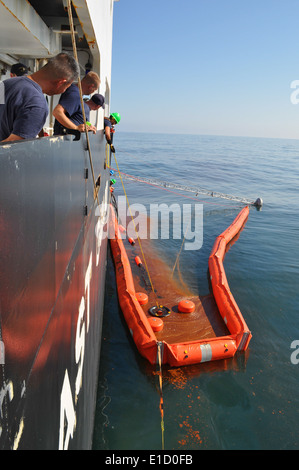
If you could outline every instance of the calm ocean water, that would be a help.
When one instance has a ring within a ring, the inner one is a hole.
[[[260,196],[265,202],[261,211],[251,208],[249,218],[239,238],[225,256],[225,268],[230,288],[253,335],[248,351],[230,360],[176,369],[163,369],[163,390],[165,421],[165,449],[180,451],[210,449],[249,449],[299,449],[299,365],[291,362],[291,343],[299,338],[299,222],[298,199],[299,165],[299,141],[291,140],[243,138],[237,137],[137,134],[117,132],[115,136],[116,157],[121,171],[129,174],[192,186],[255,199]],[[106,293],[101,360],[94,440],[94,449],[109,450],[161,450],[161,419],[159,405],[158,379],[152,367],[138,354],[130,336],[118,305],[113,264],[108,253]],[[180,269],[186,283],[199,294],[209,294],[207,275],[208,258],[215,239],[233,220],[242,206],[237,203],[190,193],[171,192],[144,184],[124,180],[130,203],[156,203],[203,204],[203,247],[197,251],[182,251],[180,258]],[[182,240],[157,240],[157,248],[166,263],[173,267]],[[114,196],[123,195],[121,184],[117,178]]]

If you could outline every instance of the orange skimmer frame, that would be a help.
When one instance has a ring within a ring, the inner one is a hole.
[[[231,225],[216,239],[209,258],[209,270],[213,294],[220,314],[229,332],[226,336],[215,337],[208,339],[199,339],[195,341],[187,341],[182,343],[170,344],[164,341],[158,341],[156,336],[142,307],[137,300],[132,273],[127,254],[122,241],[114,211],[111,206],[110,229],[110,242],[115,265],[118,297],[120,306],[127,324],[139,353],[152,364],[158,363],[158,347],[162,353],[162,363],[172,366],[180,366],[230,358],[234,356],[237,351],[246,351],[252,336],[230,291],[224,269],[223,262],[227,246],[243,227],[249,215],[249,207],[244,207]],[[115,237],[111,236],[111,229],[113,234]]]

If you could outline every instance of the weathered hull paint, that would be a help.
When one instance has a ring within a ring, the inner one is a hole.
[[[109,201],[109,169],[105,169],[106,147],[103,135],[99,133],[90,137],[95,177],[102,176],[98,194],[100,210],[95,195],[84,134],[77,143],[71,136],[46,138],[0,146],[1,183],[0,188],[0,338],[4,351],[0,366],[0,449],[91,449],[101,340],[101,335],[107,246],[105,208]]]

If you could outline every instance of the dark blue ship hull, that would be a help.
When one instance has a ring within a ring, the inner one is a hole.
[[[110,181],[104,136],[99,132],[90,136],[92,161],[96,180],[100,175],[100,184],[98,193],[99,207],[95,192],[85,134],[76,142],[73,136],[45,138],[14,143],[0,146],[0,167],[1,171],[0,198],[0,372],[0,449],[91,449],[100,351],[107,246],[106,227],[106,212],[110,196]]]

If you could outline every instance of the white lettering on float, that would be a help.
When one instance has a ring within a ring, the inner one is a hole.
[[[76,428],[76,407],[79,395],[82,385],[82,380],[84,360],[86,335],[89,329],[90,311],[90,286],[92,275],[92,254],[91,252],[85,276],[85,287],[84,294],[81,299],[76,328],[76,334],[74,356],[75,354],[75,361],[78,367],[77,373],[73,389],[72,388],[69,377],[68,371],[66,368],[60,399],[60,418],[59,441],[59,450],[67,450],[69,445],[70,438],[73,438],[73,435]],[[75,398],[73,401],[73,394]]]

